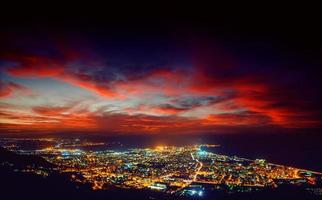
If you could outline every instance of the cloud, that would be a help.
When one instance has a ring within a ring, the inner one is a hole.
[[[12,76],[21,77],[41,78],[48,77],[74,85],[93,92],[105,97],[114,97],[118,95],[110,89],[108,80],[96,80],[94,75],[88,74],[76,68],[69,67],[69,65],[72,65],[75,60],[58,60],[54,58],[38,56],[34,55],[30,56],[10,56],[5,59],[13,59],[11,60],[19,64],[16,66],[7,67],[7,73]]]
[[[209,125],[228,126],[246,126],[250,127],[255,126],[263,126],[272,125],[272,122],[270,117],[266,115],[259,113],[247,111],[243,111],[245,112],[234,113],[214,114],[208,116],[206,121],[204,123]]]
[[[32,108],[33,111],[38,114],[48,116],[59,116],[63,114],[63,113],[68,111],[68,110],[72,108],[68,107],[48,107],[43,106],[39,107],[36,107]]]
[[[211,105],[222,110],[222,112],[236,112],[240,110],[245,110],[255,113],[260,113],[261,116],[239,114],[251,120],[242,120],[250,123],[255,122],[262,123],[262,120],[254,120],[252,118],[265,116],[270,119],[270,123],[286,127],[307,126],[319,125],[319,119],[311,119],[314,108],[304,109],[299,108],[308,103],[298,101],[298,94],[288,87],[281,84],[276,84],[270,80],[270,75],[266,75],[260,78],[255,72],[249,75],[238,74],[237,72],[232,75],[226,75],[222,73],[214,73],[212,69],[208,72],[208,67],[204,68],[195,68],[192,74],[189,70],[159,69],[150,69],[147,73],[139,72],[140,76],[122,75],[123,79],[110,78],[106,75],[100,73],[103,71],[98,68],[93,69],[87,68],[68,67],[68,62],[62,63],[57,63],[48,59],[34,57],[21,60],[22,65],[8,69],[8,73],[14,76],[50,77],[85,89],[93,92],[103,97],[112,98],[125,99],[131,96],[140,96],[151,95],[157,97],[157,95],[165,95],[174,98],[171,102],[154,105],[147,105],[138,107],[132,109],[146,113],[156,115],[177,115],[198,107],[206,107]],[[19,90],[22,88],[12,83],[8,84],[2,84],[1,95],[6,96],[10,95],[14,89]],[[302,119],[296,123],[294,119]],[[221,115],[219,119],[224,118]]]
[[[13,63],[11,67],[5,67],[1,70],[11,76],[20,77],[39,78],[48,77],[82,88],[108,100],[114,100],[112,107],[117,107],[117,112],[90,111],[90,109],[85,109],[81,112],[76,112],[72,106],[36,106],[31,109],[32,113],[28,115],[16,116],[12,113],[6,115],[6,125],[16,117],[21,124],[21,128],[32,128],[29,124],[36,125],[40,129],[57,129],[78,130],[82,129],[100,131],[134,132],[191,131],[201,132],[222,127],[248,127],[277,126],[287,128],[312,127],[321,126],[322,117],[322,103],[320,72],[312,69],[297,68],[293,70],[284,66],[289,63],[271,62],[270,66],[260,66],[241,62],[232,56],[221,50],[204,45],[198,46],[192,51],[188,66],[182,66],[175,63],[151,63],[141,66],[136,63],[120,62],[116,65],[110,64],[106,55],[93,56],[86,52],[78,52],[78,49],[60,47],[52,54],[18,51],[1,56],[3,60]],[[24,87],[11,82],[0,82],[0,96],[8,97],[15,91],[25,91]],[[190,115],[183,117],[188,111]]]
[[[4,97],[8,97],[12,95],[15,91],[19,92],[23,92],[26,93],[30,91],[31,90],[26,87],[21,85],[10,81],[9,82],[5,82],[1,80],[0,81],[0,98]]]

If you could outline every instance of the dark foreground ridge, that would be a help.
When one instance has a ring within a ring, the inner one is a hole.
[[[0,147],[0,177],[1,199],[72,199],[77,199],[81,200],[86,199],[156,199],[192,199],[188,197],[171,196],[166,194],[144,190],[135,190],[114,188],[107,190],[92,190],[90,185],[80,184],[70,181],[70,177],[77,174],[61,173],[55,170],[55,166],[42,158],[37,156],[19,155]],[[320,198],[300,188],[292,186],[284,186],[277,189],[267,189],[259,192],[247,193],[238,193],[230,194],[219,191],[211,191],[203,197],[194,197],[193,199],[258,199],[312,199]]]

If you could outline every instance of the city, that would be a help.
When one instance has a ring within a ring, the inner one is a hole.
[[[214,190],[223,191],[229,193],[246,193],[260,191],[266,188],[277,188],[282,185],[294,185],[305,188],[318,194],[322,195],[322,173],[280,165],[270,163],[263,159],[251,160],[234,156],[228,156],[212,153],[210,149],[215,149],[221,145],[208,144],[204,144],[189,146],[158,146],[151,148],[134,148],[121,151],[109,150],[81,150],[82,147],[100,146],[105,144],[102,142],[90,142],[86,140],[74,139],[22,139],[24,145],[36,141],[40,147],[42,143],[50,142],[51,145],[45,148],[30,150],[21,149],[21,139],[8,138],[0,140],[3,146],[24,155],[36,155],[44,158],[49,162],[55,165],[57,170],[62,173],[69,173],[71,181],[84,184],[87,183],[91,185],[92,190],[107,190],[114,187],[125,189],[146,189],[177,196],[193,196],[202,198],[209,190]],[[35,173],[44,176],[48,175],[47,169],[38,170],[33,170],[32,168],[23,171]]]

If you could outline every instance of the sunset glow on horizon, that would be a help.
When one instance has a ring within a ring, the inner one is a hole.
[[[11,47],[1,50],[0,65],[1,76],[0,89],[0,120],[2,132],[70,132],[75,131],[109,133],[183,133],[226,132],[230,129],[275,127],[282,128],[312,128],[320,126],[319,111],[315,105],[319,104],[314,97],[317,91],[314,87],[316,80],[307,78],[314,75],[314,71],[305,71],[301,68],[291,71],[288,67],[297,62],[287,56],[273,60],[274,55],[264,52],[262,58],[256,57],[252,48],[247,55],[243,52],[231,52],[219,44],[214,44],[199,40],[183,44],[160,44],[153,39],[140,41],[133,43],[104,41],[103,44],[85,37],[81,40],[67,39],[60,41],[56,38],[33,40],[29,38],[16,38],[3,34],[0,42]]]

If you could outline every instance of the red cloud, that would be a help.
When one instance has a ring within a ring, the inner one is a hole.
[[[38,56],[19,56],[8,56],[5,58],[19,62],[19,66],[15,67],[8,68],[7,71],[10,75],[14,76],[23,77],[48,77],[71,84],[85,89],[106,97],[114,97],[118,95],[110,89],[108,85],[108,82],[104,83],[100,83],[94,80],[92,76],[72,71],[67,67],[68,63],[72,63],[74,60],[67,60],[57,61],[57,59]]]
[[[205,124],[212,125],[225,126],[223,125],[230,126],[266,126],[270,124],[271,124],[271,118],[267,116],[260,113],[250,112],[240,112],[242,113],[228,114],[217,114],[209,115],[204,123]]]
[[[160,107],[155,107],[151,109],[151,111],[157,114],[175,115],[176,114],[181,113],[185,111],[185,109],[178,108],[174,107],[170,107],[158,106]]]
[[[297,111],[290,107],[285,107],[281,108],[274,106],[281,100],[279,96],[274,97],[273,87],[267,83],[264,83],[254,76],[228,78],[219,76],[208,75],[203,68],[195,69],[195,73],[188,73],[170,70],[158,70],[152,71],[144,76],[137,78],[131,78],[130,76],[128,81],[116,81],[112,83],[107,80],[103,81],[98,81],[91,75],[84,73],[78,73],[70,71],[67,67],[50,68],[49,61],[40,59],[38,63],[34,57],[22,63],[42,64],[43,68],[31,67],[29,64],[22,67],[13,68],[8,71],[11,75],[20,76],[31,76],[50,77],[78,86],[106,97],[120,97],[125,94],[131,94],[142,95],[152,93],[162,93],[171,96],[179,96],[184,94],[197,95],[207,95],[211,96],[222,95],[222,91],[229,90],[235,93],[236,97],[229,99],[230,103],[233,107],[228,108],[222,105],[221,109],[231,112],[235,109],[241,109],[260,114],[258,115],[223,115],[219,117],[208,119],[207,124],[214,124],[230,125],[242,123],[252,125],[256,122],[261,125],[263,116],[270,119],[264,122],[286,127],[307,126],[316,125],[320,123],[309,118],[309,114],[303,110]],[[146,106],[142,109],[147,113],[153,113],[161,115],[176,115],[185,111],[184,109],[168,106]],[[10,94],[15,86],[11,84],[11,86],[2,87],[0,95],[5,96]],[[301,121],[295,123],[293,119],[302,117]],[[122,90],[124,94],[117,92]],[[237,120],[236,116],[241,117]],[[230,122],[229,118],[232,118]]]
[[[34,107],[32,110],[36,113],[41,115],[50,116],[59,116],[70,109],[70,107]]]
[[[59,80],[64,81],[70,84],[80,87],[98,94],[104,97],[119,97],[119,94],[118,94],[110,88],[109,83],[108,81],[102,82],[95,81],[92,76],[84,74],[80,74],[74,73],[68,72],[70,73],[65,73],[61,75],[56,77]]]
[[[0,97],[7,97],[11,95],[14,91],[21,91],[26,92],[30,90],[24,86],[22,86],[22,85],[11,82],[4,82],[0,80]]]
[[[1,130],[14,131],[24,130],[27,131],[46,131],[50,132],[67,131],[113,132],[126,133],[162,133],[167,132],[176,133],[180,132],[189,133],[195,133],[207,131],[222,130],[220,131],[230,130],[243,127],[262,127],[273,126],[275,123],[271,115],[261,112],[254,112],[246,111],[238,113],[224,114],[212,114],[205,118],[200,118],[180,117],[175,115],[160,117],[162,116],[138,115],[119,114],[107,113],[98,113],[86,111],[78,112],[71,112],[71,107],[36,107],[32,109],[36,115],[32,113],[28,114],[24,113],[8,112],[4,112],[0,113],[1,118],[15,123],[12,124],[3,122]]]
[[[7,59],[20,62],[18,67],[9,68],[8,71],[10,75],[17,76],[21,76],[42,77],[49,77],[56,76],[64,71],[64,67],[62,62],[60,62],[55,59],[51,59],[46,57],[34,56],[35,55],[28,56],[14,55],[16,56],[10,55],[6,57],[8,58]]]
[[[185,111],[193,108],[183,108],[170,105],[153,105],[143,106],[123,111],[128,111],[129,115],[118,115],[114,114],[108,115],[87,112],[83,113],[67,113],[69,107],[53,107],[49,108],[43,107],[32,108],[35,113],[42,116],[42,118],[27,116],[22,117],[11,115],[21,120],[26,119],[32,126],[22,123],[20,128],[31,128],[36,124],[35,128],[52,130],[57,129],[78,130],[83,128],[97,131],[104,130],[124,132],[140,131],[144,132],[202,130],[225,126],[254,126],[277,125],[283,127],[296,127],[317,126],[322,124],[313,116],[318,115],[313,108],[301,107],[307,103],[298,100],[298,95],[290,92],[291,88],[273,83],[274,77],[259,73],[245,72],[239,68],[237,64],[231,61],[232,59],[220,53],[214,57],[211,48],[194,57],[194,68],[188,70],[167,68],[161,69],[153,69],[139,75],[126,74],[124,79],[111,80],[96,73],[89,73],[89,67],[82,70],[73,69],[72,64],[80,60],[82,56],[77,54],[69,55],[68,51],[64,51],[65,56],[57,58],[42,56],[9,55],[5,58],[18,62],[18,66],[10,68],[6,71],[13,76],[48,77],[80,87],[105,97],[113,97],[123,98],[132,95],[140,96],[162,94],[166,96],[179,98],[186,95],[197,96],[225,96],[227,92],[233,93],[232,97],[224,99],[221,103],[212,106],[224,114],[214,114],[202,119],[179,117],[178,115]],[[10,95],[15,90],[19,90],[23,88],[13,83],[1,83],[0,92],[1,97]],[[160,116],[136,115],[131,115],[137,111]],[[159,117],[164,115],[171,115],[166,117]]]

